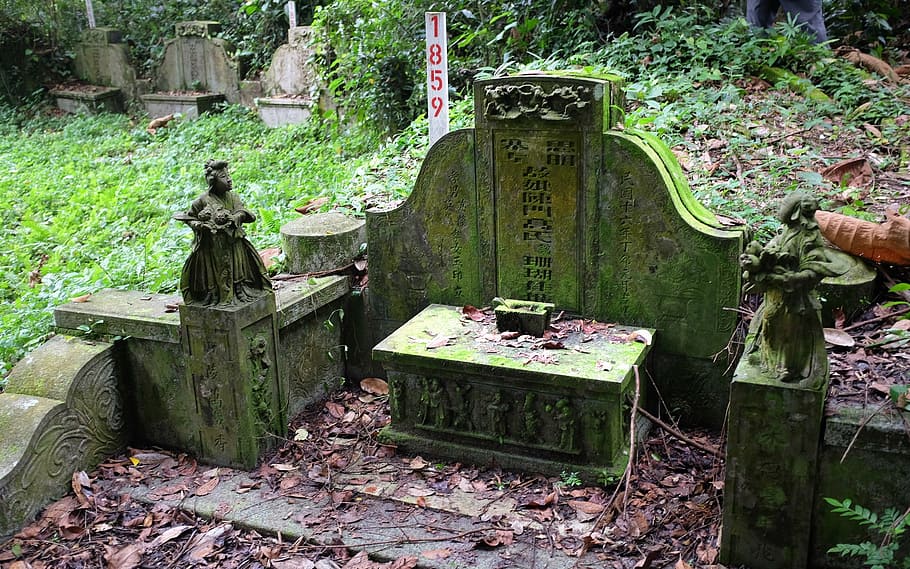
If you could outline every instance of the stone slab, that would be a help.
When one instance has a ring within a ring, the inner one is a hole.
[[[301,539],[308,543],[342,545],[354,551],[366,550],[374,560],[389,562],[404,556],[416,556],[418,569],[449,569],[466,566],[461,564],[453,565],[452,559],[436,559],[425,557],[422,553],[446,548],[470,563],[469,567],[481,569],[504,569],[537,567],[551,569],[600,569],[604,565],[594,552],[580,557],[571,557],[559,549],[534,546],[522,541],[492,549],[475,548],[476,539],[490,523],[480,522],[477,516],[452,508],[416,508],[409,502],[377,497],[364,492],[362,487],[349,486],[358,493],[347,511],[352,521],[344,525],[344,531],[325,532],[324,527],[307,522],[324,518],[326,510],[338,511],[328,496],[317,500],[295,496],[291,493],[277,493],[262,487],[246,474],[233,472],[221,475],[221,481],[211,493],[205,496],[189,495],[180,500],[161,500],[149,495],[155,489],[144,484],[122,486],[133,498],[147,503],[166,504],[203,517],[222,520],[269,535],[280,535],[285,542]],[[192,477],[178,477],[168,483],[176,485],[183,484],[190,488],[195,486]],[[380,523],[376,521],[407,517],[407,525]],[[460,509],[470,512],[482,510],[483,506],[464,504]],[[443,527],[448,529],[452,539],[444,541]],[[457,534],[479,531],[464,538],[458,540]]]
[[[627,417],[624,411],[625,398],[633,384],[633,366],[642,366],[650,346],[629,340],[634,329],[617,326],[586,334],[580,330],[558,340],[565,348],[552,350],[539,347],[545,340],[523,335],[514,341],[489,341],[496,332],[494,317],[480,323],[464,317],[459,307],[432,304],[374,348],[374,359],[382,362],[389,376],[392,423],[383,432],[383,439],[407,449],[462,460],[552,474],[569,469],[592,481],[604,472],[621,473],[627,461]]]
[[[73,380],[77,378],[81,369],[94,359],[101,357],[110,348],[110,344],[103,342],[87,341],[69,336],[59,335],[53,337],[36,349],[27,354],[14,368],[7,377],[6,392],[23,394],[54,399],[63,401],[67,400]]]
[[[188,119],[194,119],[207,112],[214,112],[218,109],[217,104],[225,101],[225,96],[217,93],[197,95],[174,95],[159,93],[140,95],[149,117],[156,118],[179,113]]]
[[[821,313],[823,325],[830,327],[834,326],[835,310],[842,310],[848,320],[868,306],[875,292],[875,284],[878,273],[863,260],[857,257],[832,249],[827,253],[840,258],[839,264],[850,267],[846,273],[833,277],[825,277],[816,289],[822,306]]]
[[[64,404],[59,400],[8,392],[0,393],[0,480],[6,477],[22,458],[34,433],[38,430],[46,414],[54,408]]]
[[[910,413],[888,405],[879,409],[877,404],[864,407],[857,402],[828,410],[819,461],[812,526],[810,566],[815,567],[845,568],[857,566],[856,560],[828,554],[827,550],[839,543],[860,543],[870,538],[865,528],[832,512],[824,498],[830,497],[842,500],[846,498],[880,515],[888,508],[904,509],[910,502],[910,490],[902,473],[910,472],[910,438],[907,434],[910,423]],[[904,542],[898,558],[909,553]]]
[[[309,278],[303,281],[281,281],[275,292],[278,307],[279,325],[282,329],[309,315],[313,312],[347,295],[351,290],[349,277],[344,276],[328,276],[324,277]]]
[[[77,91],[63,89],[50,91],[50,95],[55,99],[58,108],[66,112],[74,114],[97,114],[103,112],[118,113],[123,111],[122,92],[119,88],[96,86],[86,86],[86,90]]]
[[[173,343],[179,343],[179,317],[177,306],[182,300],[181,295],[142,293],[144,292],[112,289],[105,289],[92,295],[85,302],[72,302],[61,305],[54,309],[54,319],[56,327],[71,330],[77,330],[82,326],[87,326],[98,333],[102,334]]]
[[[103,458],[123,449],[128,436],[128,419],[124,410],[118,362],[113,345],[57,336],[37,348],[26,358],[18,362],[11,374],[16,379],[0,397],[0,535],[13,531],[46,504],[70,488],[73,471],[93,469]],[[51,393],[64,392],[60,399],[11,392],[12,388]]]
[[[256,98],[254,102],[259,116],[266,125],[273,128],[291,124],[298,124],[306,122],[312,115],[313,101],[307,98]]]
[[[82,326],[88,326],[98,334],[173,343],[180,343],[178,304],[183,303],[180,294],[157,294],[115,289],[104,289],[92,295],[84,302],[70,302],[54,308],[55,325],[60,329],[77,330]],[[346,276],[328,276],[309,279],[301,282],[286,281],[280,283],[275,292],[280,328],[286,327],[310,314],[313,310],[344,296],[351,290]]]

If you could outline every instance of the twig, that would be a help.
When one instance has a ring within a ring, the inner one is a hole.
[[[765,140],[762,144],[769,145],[779,141],[790,137],[809,132],[815,127],[806,128],[795,131],[791,133],[785,134]]]
[[[302,549],[326,549],[349,548],[358,548],[387,545],[396,545],[437,542],[441,542],[460,539],[474,534],[489,531],[494,531],[498,528],[489,525],[488,527],[476,529],[449,536],[445,536],[421,538],[401,538],[393,540],[385,540],[381,541],[346,544],[302,544],[298,547]]]
[[[861,327],[867,324],[873,323],[897,316],[900,316],[904,314],[910,313],[910,306],[902,309],[894,311],[888,314],[852,324],[841,329],[842,331],[846,331]]]
[[[623,506],[623,515],[626,515],[626,511],[629,499],[629,489],[632,471],[634,467],[636,442],[636,423],[637,415],[639,411],[640,385],[640,380],[639,367],[636,365],[632,365],[635,381],[635,389],[630,421],[630,442],[629,459],[625,474],[625,484]]]
[[[842,464],[858,438],[859,434],[869,421],[883,409],[886,404],[890,403],[890,399],[885,399],[881,404],[877,406],[873,412],[869,416],[865,417],[860,424],[842,456],[839,462]]]
[[[338,268],[322,271],[309,273],[295,274],[280,274],[269,278],[274,281],[288,281],[307,280],[311,278],[317,278],[331,275],[342,274],[346,274],[355,266],[353,262],[349,264]]]
[[[715,456],[721,458],[725,455],[722,451],[712,446],[701,443],[683,434],[677,429],[666,423],[649,412],[643,409],[638,409],[639,413],[657,425],[664,430],[686,443]]]
[[[625,491],[623,512],[625,512],[625,503],[627,503],[627,499],[629,488],[629,481],[634,460],[635,442],[635,420],[637,412],[641,410],[638,407],[640,392],[640,380],[639,369],[637,365],[632,365],[635,377],[635,391],[631,416],[629,460],[623,474],[610,497],[605,503],[604,508],[595,521],[590,530],[586,535],[589,536],[599,528],[605,516],[613,510],[615,502],[619,494],[620,488],[625,487]],[[585,539],[582,546],[577,555],[580,557],[586,553],[590,546],[590,541]]]

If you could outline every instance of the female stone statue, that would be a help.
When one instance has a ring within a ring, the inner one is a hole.
[[[823,278],[842,274],[845,270],[825,246],[815,219],[815,213],[819,208],[817,200],[809,194],[796,192],[784,198],[778,217],[785,227],[763,248],[755,241],[748,245],[740,263],[745,272],[743,276],[753,290],[764,293],[764,301],[753,318],[746,349],[766,373],[784,382],[798,382],[807,387],[815,386],[827,378],[827,359],[819,310],[820,305],[813,291]]]
[[[205,165],[205,176],[209,189],[197,198],[185,214],[176,214],[175,218],[188,224],[194,230],[194,240],[191,252],[182,270],[180,286],[186,304],[221,305],[249,302],[272,288],[262,261],[256,250],[246,237],[241,224],[255,221],[255,215],[244,207],[239,197],[232,190],[232,182],[226,161],[208,160]]]

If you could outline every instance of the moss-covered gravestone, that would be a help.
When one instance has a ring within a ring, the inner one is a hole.
[[[123,40],[121,31],[109,28],[90,28],[82,32],[81,41],[75,45],[74,66],[78,78],[92,85],[115,87],[120,88],[127,99],[133,99],[136,95],[136,72],[129,55],[129,46]]]
[[[439,361],[427,351],[412,354],[401,336],[414,337],[412,317],[429,304],[488,306],[494,298],[553,303],[556,311],[599,321],[655,329],[655,367],[673,371],[655,377],[667,398],[672,391],[714,414],[706,420],[719,422],[725,406],[726,384],[711,357],[725,349],[738,320],[733,308],[739,304],[740,278],[737,260],[742,248],[742,231],[723,228],[715,217],[694,200],[670,151],[650,135],[612,129],[620,121],[623,103],[617,79],[535,74],[477,82],[475,88],[475,128],[448,133],[430,149],[410,198],[396,210],[367,212],[367,226],[370,260],[369,303],[376,330],[384,336],[400,329],[376,349],[375,356],[383,361],[393,385],[404,386],[407,410],[386,434],[414,447],[415,440],[470,439],[470,431],[441,433],[411,418],[421,381],[439,382],[446,398],[471,386],[478,372],[491,391],[481,397],[499,396],[512,414],[523,408],[526,392],[514,388],[521,373],[502,363],[461,373],[457,363]],[[562,395],[563,383],[552,380],[552,395],[583,415],[585,397],[616,411],[628,390],[598,391],[598,378],[584,376],[570,389],[575,395]],[[515,450],[531,458],[536,435],[521,437],[506,429],[502,450]],[[572,376],[558,361],[540,371],[537,396],[545,400],[547,377]],[[611,444],[618,445],[591,460],[610,467],[604,456],[617,456],[623,438],[616,436]],[[579,431],[579,445],[590,445],[585,437],[597,436],[598,428],[588,424]],[[461,361],[477,361],[479,347],[464,346]],[[637,359],[617,359],[617,366],[628,369]],[[628,375],[615,385],[628,385]]]
[[[623,102],[618,79],[536,74],[480,81],[475,85],[475,128],[451,132],[431,147],[409,200],[393,211],[368,211],[367,226],[370,260],[369,302],[378,342],[431,303],[487,305],[495,297],[551,302],[560,310],[603,321],[656,329],[653,364],[656,380],[667,402],[706,423],[722,423],[728,390],[724,363],[715,363],[714,354],[724,352],[736,326],[740,291],[740,277],[737,260],[743,246],[743,230],[725,227],[692,197],[678,164],[668,148],[649,134],[612,128],[621,120]]]

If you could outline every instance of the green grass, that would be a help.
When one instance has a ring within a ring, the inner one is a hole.
[[[341,195],[364,160],[365,139],[354,131],[345,134],[329,123],[272,130],[265,128],[256,115],[235,106],[225,112],[196,121],[176,122],[152,136],[125,116],[41,118],[26,122],[20,130],[7,128],[0,132],[0,211],[3,235],[0,250],[0,330],[0,373],[5,374],[16,359],[49,329],[53,306],[109,286],[159,292],[174,291],[191,238],[188,228],[170,219],[206,187],[201,167],[207,158],[224,158],[231,163],[235,186],[260,219],[248,229],[252,240],[260,248],[278,245],[280,225],[299,215],[292,209],[320,195]],[[40,271],[41,283],[35,281],[33,271]]]

